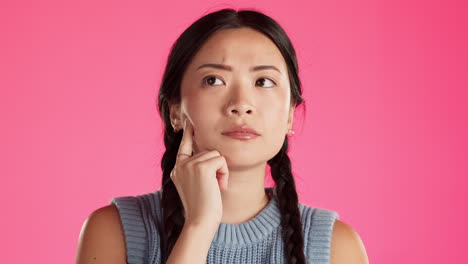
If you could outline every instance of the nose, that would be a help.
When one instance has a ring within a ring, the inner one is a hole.
[[[246,105],[236,105],[234,106],[230,106],[228,111],[229,115],[235,115],[252,114],[253,111],[252,108]]]
[[[248,89],[240,89],[232,93],[235,94],[231,96],[226,111],[227,109],[227,115],[231,116],[232,115],[237,115],[241,116],[246,115],[244,114],[250,115],[254,113],[254,108],[251,102],[252,98],[252,95],[253,91]]]

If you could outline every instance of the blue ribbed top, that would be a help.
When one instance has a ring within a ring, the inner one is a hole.
[[[225,223],[220,223],[208,252],[207,263],[287,263],[281,232],[281,215],[276,198],[275,189],[268,186],[265,190],[272,198],[268,203],[255,217],[244,223],[238,225]],[[161,264],[163,259],[161,247],[163,227],[161,201],[161,189],[154,192],[135,196],[114,197],[109,204],[115,204],[118,209],[125,237],[127,264]],[[339,213],[321,208],[314,208],[299,203],[304,236],[304,250],[307,263],[320,264],[329,264],[330,255],[331,237],[334,221],[339,218]]]

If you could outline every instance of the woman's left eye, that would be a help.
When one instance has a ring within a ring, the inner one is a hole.
[[[262,86],[268,88],[273,86],[277,84],[272,80],[268,78],[261,78],[257,80],[256,85],[259,84],[260,84],[260,86],[264,85],[265,83],[265,79],[268,83],[268,81],[272,83],[272,85],[268,86]],[[261,81],[262,80],[264,81]]]

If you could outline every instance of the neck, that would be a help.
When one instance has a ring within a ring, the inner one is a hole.
[[[228,189],[221,192],[223,208],[223,214],[221,222],[232,224],[240,224],[245,222],[256,216],[269,202],[269,198],[264,189],[264,183],[266,163],[253,167],[252,167],[247,170],[229,170]]]

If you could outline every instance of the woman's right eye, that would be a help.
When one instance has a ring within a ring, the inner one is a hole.
[[[216,79],[221,80],[218,77],[214,76],[208,76],[203,79],[203,85],[208,85],[212,86],[215,85],[216,87]],[[221,86],[223,84],[222,80],[221,82]],[[218,85],[220,84],[218,81]]]

